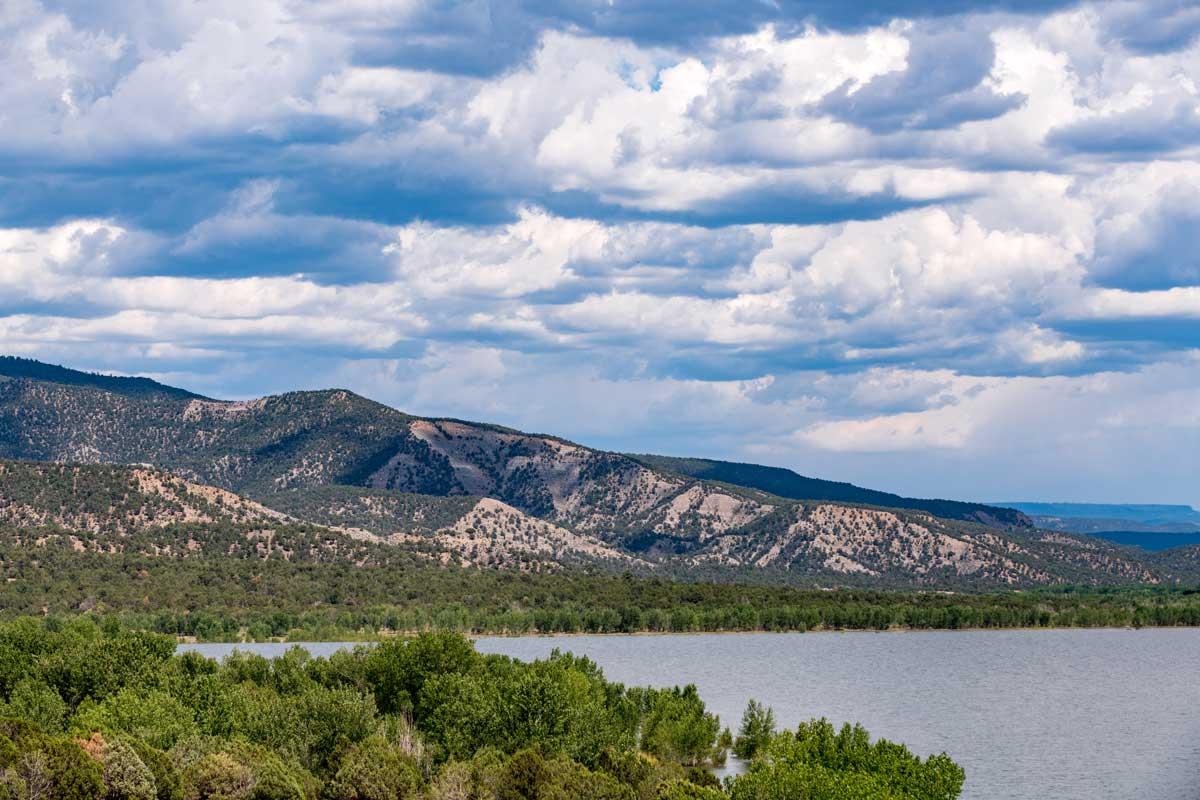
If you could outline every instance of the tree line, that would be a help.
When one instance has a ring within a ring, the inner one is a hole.
[[[691,582],[571,570],[540,573],[432,566],[415,560],[380,566],[224,558],[165,559],[123,554],[75,553],[57,549],[35,552],[0,548],[0,605],[3,615],[37,614],[67,618],[81,614],[115,618],[127,627],[211,641],[290,639],[298,641],[363,639],[399,632],[445,630],[483,634],[856,630],[1200,625],[1200,591],[1180,587],[1059,588],[1021,592],[968,593],[811,589],[754,584]]]

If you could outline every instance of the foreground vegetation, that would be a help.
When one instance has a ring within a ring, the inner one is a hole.
[[[47,550],[36,555],[16,548],[0,551],[5,581],[0,582],[0,607],[8,614],[114,617],[127,627],[211,641],[286,639],[298,641],[374,639],[382,633],[450,630],[474,634],[857,630],[1200,625],[1200,591],[1175,588],[1091,589],[970,594],[802,589],[762,585],[680,582],[574,571],[547,574],[435,567],[415,561],[376,566],[246,559],[171,559]]]
[[[65,624],[24,618],[0,627],[0,797],[31,800],[404,800],[517,800],[525,798],[596,800],[772,800],[776,798],[911,800],[952,800],[960,792],[964,772],[944,754],[923,760],[889,741],[872,742],[864,729],[847,726],[839,731],[822,719],[776,734],[772,714],[751,703],[734,747],[752,763],[746,773],[721,784],[704,768],[722,762],[733,739],[691,686],[671,689],[632,688],[608,682],[593,661],[561,653],[531,664],[476,652],[467,639],[452,633],[427,634],[313,659],[297,648],[274,660],[237,652],[220,664],[192,653],[177,655],[171,638],[78,619]]]

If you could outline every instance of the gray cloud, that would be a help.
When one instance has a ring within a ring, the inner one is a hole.
[[[1001,95],[982,83],[994,65],[995,51],[987,24],[959,22],[919,27],[908,36],[909,46],[906,69],[877,76],[863,87],[847,85],[826,97],[822,104],[824,110],[840,118],[879,133],[908,129],[952,128],[964,122],[995,118],[1020,105],[1026,99],[1019,94]]]
[[[1135,3],[714,3],[702,10],[673,2],[259,3],[243,6],[22,0],[0,41],[0,349],[93,368],[145,372],[216,396],[341,383],[416,412],[479,418],[561,432],[599,445],[763,460],[909,492],[982,496],[1033,494],[1057,473],[1055,436],[1090,421],[1128,462],[1121,484],[1141,489],[1139,443],[1157,459],[1194,457],[1199,305],[1195,9],[1167,0],[1145,15]],[[1142,407],[1174,427],[1171,437],[1139,427]],[[1028,485],[1010,476],[1018,446],[1030,452]]]
[[[1142,0],[1138,2],[1116,2],[1105,5],[1101,13],[1108,31],[1125,46],[1138,53],[1150,54],[1177,50],[1192,44],[1200,33],[1200,8],[1188,0]]]
[[[1200,117],[1197,113],[1195,104],[1179,103],[1167,108],[1153,106],[1082,120],[1054,130],[1048,138],[1048,143],[1061,150],[1097,154],[1122,154],[1134,158],[1150,158],[1175,151],[1200,145]]]

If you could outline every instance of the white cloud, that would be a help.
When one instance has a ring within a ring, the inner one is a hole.
[[[877,222],[847,224],[841,233],[816,252],[799,279],[804,291],[826,302],[833,299],[845,314],[860,314],[888,307],[916,312],[924,308],[968,308],[985,303],[1001,310],[1011,305],[1037,305],[1038,294],[1078,282],[1082,274],[1079,243],[1070,236],[1055,237],[1012,230],[987,229],[973,216],[938,209],[910,212]]]
[[[926,412],[913,412],[856,420],[845,420],[819,423],[801,432],[798,437],[804,442],[828,450],[851,452],[881,452],[923,450],[931,448],[961,448],[967,443],[973,430],[972,420],[964,411],[955,407],[949,407]]]
[[[1064,309],[1064,316],[1077,319],[1113,320],[1145,318],[1170,318],[1193,319],[1200,318],[1200,286],[1177,287],[1166,290],[1136,292],[1114,289],[1092,290],[1082,295],[1077,303]]]
[[[1085,355],[1085,347],[1079,342],[1067,339],[1055,332],[1036,325],[1030,325],[1024,328],[1012,329],[1002,334],[999,342],[1001,349],[1013,352],[1024,363],[1035,365],[1052,365],[1077,361]]]
[[[590,261],[599,258],[607,238],[603,226],[593,221],[567,220],[553,217],[540,210],[524,209],[517,221],[498,230],[481,231],[437,227],[418,223],[399,230],[396,242],[385,249],[385,253],[394,259],[397,275],[429,297],[451,294],[477,294],[505,297],[514,297],[540,290],[551,289],[576,279],[569,265],[576,260]]]
[[[904,474],[893,488],[960,486],[977,452],[1003,495],[1023,487],[1011,468],[1030,452],[1029,474],[1053,480],[1062,462],[1115,491],[1148,456],[1167,463],[1195,439],[1195,338],[1186,326],[1200,318],[1200,116],[1200,44],[1190,33],[1194,15],[1168,6],[1142,15],[1130,2],[1086,3],[1050,14],[989,13],[834,30],[766,25],[754,32],[696,38],[604,37],[536,15],[500,20],[469,4],[452,10],[409,1],[108,4],[54,12],[32,0],[0,3],[0,158],[12,166],[0,183],[0,344],[7,351],[199,379],[219,394],[219,369],[247,391],[311,377],[279,356],[325,354],[325,372],[430,413],[447,412],[620,441],[767,458],[866,480]],[[922,453],[926,484],[901,467]],[[1068,441],[1109,470],[1061,453]],[[1161,419],[1175,436],[1159,436],[1138,416]]]
[[[335,73],[325,74],[317,84],[312,101],[313,109],[320,114],[355,122],[364,126],[376,125],[384,116],[428,102],[439,92],[452,89],[453,81],[435,73],[386,67],[356,67],[348,66]]]

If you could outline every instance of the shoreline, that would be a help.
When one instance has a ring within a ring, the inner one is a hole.
[[[820,628],[804,630],[638,631],[632,632],[472,633],[461,633],[472,642],[482,639],[568,639],[586,637],[640,637],[770,635],[857,634],[874,634],[879,635],[929,633],[1034,632],[1178,630],[1200,630],[1198,625],[1146,625],[1142,626],[1038,626],[1002,627],[924,628],[900,627],[884,629],[854,629]],[[411,630],[407,631],[390,631],[359,639],[272,639],[263,641],[229,640],[200,642],[193,637],[176,637],[177,645],[245,645],[278,644],[304,645],[309,644],[373,644],[387,640],[417,636],[423,633],[442,632],[435,630]]]

